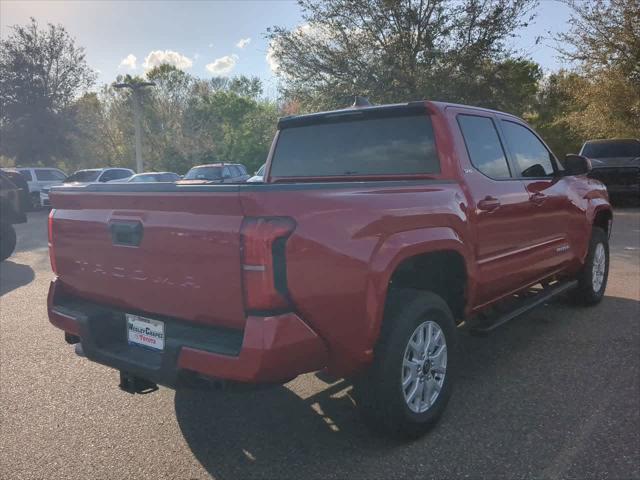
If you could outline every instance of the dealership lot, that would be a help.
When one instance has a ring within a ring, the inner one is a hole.
[[[79,358],[64,341],[62,333],[47,322],[46,311],[47,288],[51,275],[46,244],[46,212],[31,213],[27,224],[18,226],[18,252],[0,266],[0,478],[278,478],[282,477],[345,478],[450,477],[489,478],[537,477],[546,478],[640,478],[640,209],[625,208],[615,211],[609,284],[604,302],[593,309],[578,308],[563,298],[528,314],[484,338],[462,335],[462,370],[452,400],[439,426],[423,439],[405,445],[371,434],[358,420],[346,381],[329,382],[310,373],[284,386],[244,392],[229,392],[161,389],[155,394],[134,396],[119,391],[117,372]]]

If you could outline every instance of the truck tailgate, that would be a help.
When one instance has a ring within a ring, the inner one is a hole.
[[[109,305],[127,311],[172,317],[202,324],[242,329],[245,321],[241,284],[240,231],[243,216],[236,186],[201,189],[169,185],[128,189],[126,185],[101,189],[102,185],[75,188],[71,187],[52,192],[52,216],[53,256],[58,276],[65,288],[84,299]]]

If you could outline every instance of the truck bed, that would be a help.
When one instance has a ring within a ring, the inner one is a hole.
[[[400,232],[416,232],[431,226],[450,225],[459,230],[464,228],[464,214],[458,209],[459,185],[449,181],[419,179],[415,180],[223,185],[116,184],[60,187],[52,190],[54,259],[60,284],[78,298],[149,316],[166,316],[200,324],[242,330],[250,313],[244,306],[242,278],[241,226],[246,218],[265,217],[289,217],[295,221],[295,229],[286,243],[286,275],[291,308],[338,352],[363,361],[383,312],[368,299],[386,291],[384,272],[375,272],[374,255],[385,256],[384,243]],[[141,225],[140,245],[119,245],[114,239],[112,229],[114,225]]]

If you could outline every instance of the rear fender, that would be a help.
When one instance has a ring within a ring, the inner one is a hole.
[[[470,291],[474,284],[472,280],[475,276],[474,262],[470,261],[471,255],[458,233],[450,227],[434,227],[430,228],[400,232],[386,238],[378,247],[374,253],[370,265],[370,274],[367,288],[366,301],[368,321],[367,343],[370,347],[366,353],[367,357],[373,358],[373,348],[378,338],[383,319],[385,304],[390,280],[397,267],[405,260],[418,255],[443,251],[453,251],[461,255],[464,260],[467,271],[467,298],[473,298],[474,292]],[[465,305],[465,313],[470,306]]]

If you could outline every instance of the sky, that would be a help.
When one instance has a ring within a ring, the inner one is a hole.
[[[162,62],[170,62],[194,75],[205,78],[217,75],[256,75],[264,81],[266,96],[276,97],[277,82],[267,60],[268,42],[264,37],[267,28],[275,25],[294,28],[302,23],[300,7],[294,0],[180,1],[161,0],[131,1],[114,1],[0,0],[0,36],[4,38],[8,35],[11,25],[27,23],[32,16],[42,25],[49,23],[62,24],[75,39],[77,44],[85,47],[88,64],[98,72],[98,83],[110,83],[119,74],[142,74],[144,70]],[[510,45],[515,51],[531,58],[540,64],[546,72],[559,69],[562,65],[549,39],[536,43],[536,38],[564,31],[568,29],[569,8],[556,0],[542,0],[536,10],[537,16],[532,25],[518,32],[518,36],[510,41]]]

